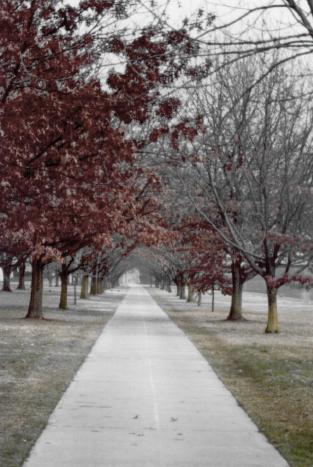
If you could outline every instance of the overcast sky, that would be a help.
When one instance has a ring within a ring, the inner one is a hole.
[[[154,0],[159,7],[159,13],[166,6],[168,21],[172,27],[179,27],[184,18],[190,18],[200,7],[205,13],[217,15],[214,23],[214,27],[230,23],[254,7],[277,4],[284,5],[284,0],[220,0]],[[230,28],[223,29],[223,35],[222,39],[230,42],[234,39],[247,39],[251,40],[255,39],[262,34],[263,38],[268,37],[274,37],[288,35],[297,32],[303,32],[303,28],[297,24],[289,9],[285,8],[280,8],[261,12],[259,11],[237,22]],[[131,16],[127,21],[128,25],[133,22],[135,30],[138,25],[142,26],[149,21],[149,10],[150,0],[138,0],[141,4],[139,15]],[[212,41],[215,37],[222,38],[218,34],[207,31],[203,38]],[[312,67],[312,60],[310,56],[306,56],[303,61]],[[304,0],[297,0],[304,8],[306,4]],[[67,0],[68,2],[77,4],[78,0]],[[270,31],[266,33],[265,30]]]
[[[223,1],[205,0],[171,0],[168,11],[174,22],[177,17],[181,18],[189,15],[198,8],[202,8],[207,13],[212,13],[217,16],[216,23],[220,25],[228,23],[245,13],[251,8],[272,4],[284,4],[283,0],[227,0]],[[256,32],[262,28],[265,22],[274,29],[279,28],[282,32],[285,28],[286,32],[291,25],[296,23],[289,10],[285,8],[273,10],[266,12],[259,12],[245,19],[232,28],[233,32],[246,32],[254,30]],[[164,0],[158,0],[161,5]],[[304,7],[306,5],[302,2]]]

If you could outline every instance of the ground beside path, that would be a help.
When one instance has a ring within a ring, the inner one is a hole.
[[[20,291],[14,290],[17,284],[13,284],[14,293],[0,292],[0,467],[16,467],[21,466],[28,453],[45,426],[48,418],[102,331],[104,326],[113,315],[115,310],[128,289],[107,290],[104,295],[91,297],[87,300],[79,300],[77,305],[73,305],[73,287],[69,287],[69,309],[65,311],[58,310],[60,288],[54,287],[49,288],[45,282],[44,313],[47,320],[23,320],[26,313],[30,290]]]
[[[288,465],[259,432],[190,341],[167,316],[143,288],[135,287],[130,290],[111,321],[106,327],[51,417],[48,425],[37,442],[25,467],[75,466],[94,467],[132,466],[137,467],[175,467],[282,467]]]
[[[313,351],[312,302],[306,305],[305,301],[290,298],[279,302],[279,313],[281,330],[279,334],[265,334],[267,304],[265,295],[260,294],[244,293],[243,302],[245,321],[239,322],[226,321],[230,305],[230,298],[217,292],[215,298],[215,312],[211,312],[211,295],[205,295],[199,308],[196,303],[189,303],[177,297],[173,288],[172,294],[152,287],[149,291],[158,304],[183,331],[187,335],[217,373],[227,387],[249,414],[259,428],[286,459],[291,467],[313,467]]]

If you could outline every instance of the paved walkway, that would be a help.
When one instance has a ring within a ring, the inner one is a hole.
[[[37,442],[25,467],[206,467],[283,467],[288,465],[260,433],[189,340],[166,315],[143,288],[135,287],[130,289],[115,315],[98,340],[50,418],[48,425]]]

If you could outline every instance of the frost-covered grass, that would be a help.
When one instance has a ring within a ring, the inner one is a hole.
[[[0,292],[0,465],[4,467],[17,467],[21,466],[31,447],[46,424],[50,414],[105,325],[111,317],[124,294],[125,290],[108,291],[104,295],[86,300],[79,300],[77,306],[73,306],[73,290],[70,288],[70,310],[61,312],[57,309],[59,290],[54,287],[49,288],[46,284],[45,291],[44,304],[46,320],[41,321],[23,320],[27,310],[29,291],[9,293]]]
[[[277,335],[264,334],[266,318],[266,297],[261,294],[247,293],[244,299],[245,316],[247,321],[234,323],[224,321],[228,311],[229,298],[216,294],[216,310],[213,314],[210,310],[210,296],[206,296],[203,305],[199,308],[194,304],[189,304],[176,298],[174,293],[170,294],[154,289],[149,289],[162,307],[176,323],[191,339],[203,355],[213,367],[219,376],[259,427],[293,467],[313,467],[313,302],[284,297],[280,298],[280,318],[281,332]]]

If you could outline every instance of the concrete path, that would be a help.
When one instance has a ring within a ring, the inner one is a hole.
[[[98,340],[53,413],[46,428],[33,449],[25,467],[195,467],[286,467],[287,463],[259,432],[190,341],[167,316],[143,288],[135,287],[130,289],[126,297]]]

